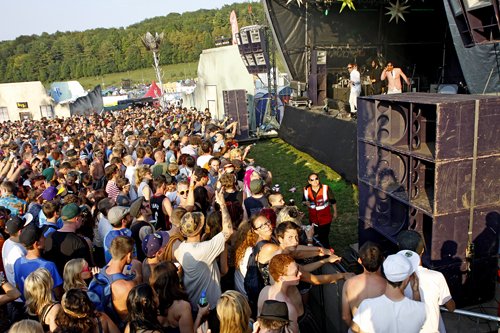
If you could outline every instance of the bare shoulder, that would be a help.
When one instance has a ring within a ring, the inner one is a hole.
[[[116,293],[124,293],[128,294],[128,292],[137,284],[133,281],[135,280],[127,280],[121,279],[116,281],[112,283],[113,292]]]
[[[180,314],[184,313],[187,311],[191,312],[191,306],[189,302],[182,300],[175,300],[172,305],[175,309],[175,313],[176,312]]]
[[[277,251],[280,248],[275,244],[271,243],[267,243],[261,248],[260,252],[268,255],[273,253]]]
[[[59,312],[62,308],[60,303],[56,303],[50,310],[48,314],[48,317],[53,318],[55,318]]]

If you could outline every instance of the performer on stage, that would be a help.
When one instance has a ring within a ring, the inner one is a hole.
[[[387,94],[392,94],[401,93],[402,89],[401,78],[405,81],[407,85],[411,85],[410,84],[409,80],[400,68],[395,68],[390,60],[381,75],[381,80],[387,80],[388,85],[387,88]]]
[[[382,82],[380,78],[382,73],[382,70],[378,61],[379,60],[372,60],[371,65],[371,69],[369,73],[369,77],[371,84],[369,88],[369,95],[374,95],[381,94],[382,92]]]
[[[360,74],[357,68],[357,64],[353,63],[349,63],[347,67],[350,74],[350,93],[349,100],[351,116],[354,117],[356,116],[357,108],[357,97],[359,97],[361,93],[361,79]]]

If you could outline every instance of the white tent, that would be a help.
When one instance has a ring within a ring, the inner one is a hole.
[[[227,46],[203,50],[198,65],[198,80],[194,94],[194,100],[188,99],[184,101],[186,106],[192,106],[202,110],[208,106],[213,117],[217,119],[223,119],[224,113],[223,90],[230,90],[245,89],[249,95],[254,95],[254,83],[253,76],[249,74],[241,58],[237,44]]]

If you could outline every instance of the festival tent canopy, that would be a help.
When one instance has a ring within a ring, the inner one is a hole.
[[[143,97],[159,98],[161,95],[161,91],[155,81],[153,81],[149,89],[145,95]]]
[[[251,125],[254,115],[253,104],[249,102],[253,99],[255,88],[253,80],[253,76],[249,74],[243,62],[237,45],[230,45],[226,46],[203,50],[199,60],[197,73],[198,79],[193,98],[183,101],[186,103],[201,109],[208,107],[213,118],[218,119],[223,119],[225,112],[223,92],[230,90],[245,90],[248,98],[248,109]],[[255,126],[250,125],[251,129],[255,128]]]
[[[77,99],[83,96],[87,96],[87,93],[82,86],[78,81],[69,81],[65,82],[53,82],[50,86],[49,95],[53,98],[56,103],[64,103],[73,102]]]

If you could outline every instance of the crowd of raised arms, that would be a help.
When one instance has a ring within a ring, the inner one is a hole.
[[[353,331],[381,331],[370,327],[378,324],[366,314],[370,308],[364,299],[386,296],[393,301],[394,290],[403,290],[407,285],[418,292],[415,261],[406,258],[422,254],[419,247],[402,249],[411,255],[385,259],[381,274],[382,256],[375,243],[362,248],[360,262],[366,270],[355,278],[351,273],[316,274],[321,266],[340,261],[328,244],[330,225],[338,214],[333,190],[320,182],[318,173],[311,173],[304,188],[303,205],[309,212],[309,223],[302,224],[303,213],[297,206],[285,204],[283,196],[273,184],[272,173],[250,158],[252,144],[243,148],[234,138],[239,126],[235,121],[212,119],[208,109],[203,111],[145,106],[88,116],[3,122],[0,127],[0,245],[2,252],[0,264],[0,332],[210,332],[237,333],[262,332],[321,332],[318,321],[308,308],[309,292],[314,286],[348,279],[343,291],[343,320]],[[413,318],[403,319],[420,327],[429,316],[418,305],[412,304]],[[439,302],[452,308],[451,299],[444,291]]]

